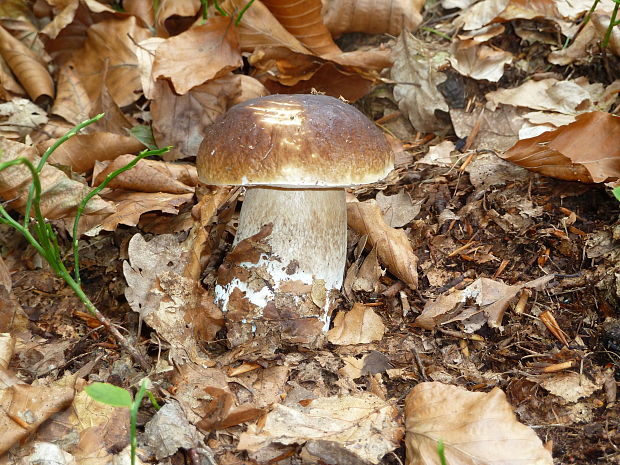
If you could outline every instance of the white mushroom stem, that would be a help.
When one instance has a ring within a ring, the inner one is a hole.
[[[256,305],[260,305],[273,298],[273,292],[277,293],[282,284],[287,281],[300,281],[311,286],[317,280],[323,280],[327,291],[338,289],[342,286],[346,257],[346,237],[347,231],[345,193],[344,189],[295,189],[252,187],[247,190],[240,214],[239,224],[233,247],[244,239],[259,233],[265,225],[272,224],[272,231],[266,242],[271,248],[271,255],[263,254],[258,264],[248,264],[248,268],[263,266],[269,273],[275,285],[273,290],[263,289],[251,292],[245,283],[237,281],[215,288],[216,299],[225,311],[230,294],[235,287],[245,292],[248,299]],[[319,316],[326,322],[327,307],[325,313]]]

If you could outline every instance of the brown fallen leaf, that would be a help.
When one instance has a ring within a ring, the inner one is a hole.
[[[321,12],[322,6],[321,0],[309,0],[301,2],[291,2],[287,0],[262,0],[263,4],[268,8],[275,17],[287,30],[310,50],[318,55],[341,52],[340,48],[335,44],[330,33],[324,24]]]
[[[543,289],[556,275],[550,274],[525,283],[514,285],[508,285],[502,282],[486,278],[478,278],[463,290],[454,290],[426,303],[422,312],[415,320],[415,325],[427,329],[433,329],[439,325],[452,321],[464,321],[468,332],[472,332],[480,328],[485,322],[491,327],[501,327],[503,316],[510,303],[522,289]],[[466,303],[469,299],[473,299],[476,306],[469,308],[461,308],[462,304]],[[466,321],[471,318],[478,314],[482,317],[468,322]]]
[[[618,142],[620,135],[620,117],[598,111],[578,115],[575,122],[544,133],[536,137],[519,141],[501,156],[506,160],[541,174],[569,181],[592,182],[604,182],[620,180],[620,146]]]
[[[373,199],[365,202],[347,202],[347,224],[360,235],[368,235],[368,245],[377,249],[377,254],[381,262],[387,267],[389,271],[413,289],[417,288],[418,279],[417,270],[417,258],[413,252],[412,246],[403,230],[395,229],[387,225],[378,204]]]
[[[335,38],[346,32],[360,32],[368,34],[389,34],[396,37],[404,30],[415,31],[422,20],[421,10],[424,5],[425,0],[326,0],[324,8],[324,22]]]
[[[170,80],[176,92],[182,95],[186,93],[192,88],[222,76],[235,69],[241,67],[243,63],[241,58],[236,31],[231,17],[211,16],[205,24],[193,27],[182,33],[168,39],[159,45],[155,53],[152,72],[155,79],[165,78]]]
[[[120,155],[137,152],[145,148],[143,144],[135,138],[131,136],[122,136],[117,134],[106,132],[95,132],[88,134],[79,134],[72,137],[57,148],[49,158],[49,162],[58,165],[68,166],[75,172],[80,173],[84,173],[91,170],[95,165],[99,161],[113,160]],[[36,146],[41,154],[48,148],[56,142],[55,140],[48,140]]]
[[[257,47],[276,46],[282,46],[296,52],[309,54],[312,53],[283,26],[260,0],[255,0],[251,7],[245,13],[236,29],[239,37],[239,42],[241,50],[245,52],[253,52]],[[225,0],[221,5],[224,10],[233,15],[247,4],[247,0]]]
[[[76,207],[90,190],[89,187],[68,177],[64,172],[46,163],[40,174],[42,190],[40,209],[45,218],[58,219],[74,215]],[[25,166],[20,164],[0,171],[0,198],[10,202],[10,206],[22,212],[26,204],[31,181],[31,173]],[[21,157],[28,158],[36,167],[39,162],[36,149],[17,142],[13,142],[6,139],[0,139],[0,150],[2,154],[2,161],[6,162]],[[84,211],[85,215],[104,214],[109,214],[114,211],[113,206],[96,195],[87,205]]]
[[[122,107],[133,103],[140,97],[141,85],[135,50],[136,44],[150,36],[148,29],[139,26],[135,17],[131,16],[122,19],[108,19],[92,25],[87,29],[87,37],[81,48],[75,50],[68,62],[61,67],[59,74],[63,78],[58,81],[58,97],[53,109],[54,113],[67,117],[72,123],[77,117],[76,111],[80,110],[78,115],[89,114],[91,107],[98,98],[104,82],[116,104]]]
[[[69,406],[74,396],[74,388],[57,384],[31,386],[24,383],[4,370],[0,370],[0,432],[0,455],[8,451],[11,447],[30,436],[48,419],[53,415],[63,410]]]
[[[198,360],[200,351],[198,341],[212,339],[223,325],[222,313],[208,297],[204,289],[197,280],[183,276],[187,263],[191,259],[194,240],[192,236],[180,244],[175,235],[156,236],[148,243],[139,233],[130,240],[128,251],[129,260],[123,263],[123,272],[128,284],[125,294],[132,309],[140,314],[146,323],[171,345],[173,359],[183,359]]]
[[[231,74],[193,88],[184,95],[177,95],[166,81],[158,81],[153,91],[153,99],[151,103],[151,113],[153,120],[153,133],[158,146],[173,146],[173,150],[163,155],[166,162],[195,156],[206,132],[206,128],[211,124],[233,104],[240,96],[242,79],[236,74]],[[245,96],[250,97],[249,93]]]
[[[277,404],[261,421],[261,426],[250,425],[247,431],[241,434],[238,449],[246,450],[251,454],[257,452],[273,443],[278,443],[286,445],[310,443],[321,440],[323,447],[311,448],[320,458],[322,453],[333,449],[349,452],[350,463],[365,463],[378,464],[384,455],[397,447],[402,436],[402,428],[396,420],[397,410],[393,405],[370,393],[364,393],[356,396],[325,397],[314,399],[307,403],[286,405]]]
[[[113,231],[121,224],[131,226],[137,225],[142,214],[152,211],[160,211],[164,213],[177,214],[180,206],[192,201],[193,197],[193,193],[180,194],[172,194],[160,192],[153,193],[145,192],[128,192],[117,189],[101,195],[107,201],[113,202],[116,206],[116,212],[103,218],[97,218],[94,224],[90,224],[85,221],[81,221],[80,226],[82,230],[88,231],[95,227],[109,231]]]
[[[157,36],[164,37],[172,36],[181,32],[194,20],[201,6],[200,0],[162,0],[159,4],[156,14],[156,22]]]
[[[11,35],[4,27],[0,26],[0,53],[32,100],[37,103],[42,97],[51,100],[54,96],[54,84],[52,78],[43,62],[26,45],[16,38]]]
[[[150,160],[142,159],[130,170],[124,172],[117,176],[108,184],[108,188],[129,190],[143,192],[163,192],[177,194],[193,193],[198,180],[195,166],[186,164],[174,164],[157,160]],[[101,170],[93,174],[93,185],[96,186],[103,182],[108,174],[126,165],[135,159],[135,155],[121,155],[111,162]]]
[[[405,399],[405,410],[407,465],[414,465],[420,463],[440,465],[437,449],[438,440],[442,440],[444,444],[446,462],[452,465],[490,465],[500,463],[507,465],[552,465],[553,461],[551,455],[533,430],[518,422],[504,393],[498,388],[494,388],[490,393],[470,392],[460,387],[434,382],[423,382],[414,387]]]
[[[439,110],[447,112],[449,108],[443,96],[437,86],[446,80],[446,75],[440,71],[444,59],[440,59],[445,54],[445,50],[419,40],[407,31],[403,31],[398,38],[392,51],[393,55],[394,65],[390,71],[390,77],[397,83],[394,88],[394,96],[402,113],[407,116],[414,127],[417,131],[432,132],[444,128],[445,123],[438,119],[435,112]]]
[[[327,336],[328,341],[337,345],[362,344],[382,340],[385,330],[385,326],[380,318],[371,308],[359,303],[355,303],[352,309],[347,312],[339,312],[334,319],[333,328],[328,331]]]

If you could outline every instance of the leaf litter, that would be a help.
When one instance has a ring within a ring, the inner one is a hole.
[[[152,359],[155,393],[165,405],[158,413],[145,404],[140,409],[138,464],[179,459],[228,464],[251,460],[261,463],[438,463],[437,441],[442,438],[449,463],[487,463],[505,455],[508,464],[526,455],[529,463],[551,463],[551,450],[559,462],[598,463],[617,460],[616,354],[620,349],[617,201],[604,190],[617,184],[618,40],[613,30],[608,51],[599,49],[614,2],[602,0],[589,21],[583,21],[592,2],[485,0],[478,2],[445,0],[439,5],[389,0],[379,2],[310,0],[292,5],[256,0],[235,27],[232,18],[247,2],[230,0],[221,3],[225,18],[211,5],[203,21],[201,1],[161,1],[156,12],[148,1],[109,2],[40,0],[31,5],[16,0],[3,4],[0,37],[0,107],[3,161],[24,154],[34,161],[74,124],[103,111],[107,117],[60,146],[43,172],[43,211],[56,228],[70,230],[76,206],[87,191],[149,144],[175,146],[164,160],[144,160],[116,180],[90,202],[79,230],[90,233],[80,241],[85,289]],[[192,163],[207,127],[235,103],[276,92],[318,92],[349,99],[387,131],[399,153],[397,169],[379,184],[353,188],[348,196],[349,248],[346,278],[325,347],[282,346],[277,338],[251,339],[231,350],[234,335],[211,297],[215,277],[232,243],[243,191],[199,185]],[[0,276],[0,357],[3,443],[10,464],[52,458],[64,462],[129,460],[128,411],[93,403],[81,389],[86,382],[106,381],[132,390],[147,373],[140,372],[16,234],[0,227],[3,249]],[[25,170],[0,173],[1,198],[16,215],[23,210],[29,176]],[[138,139],[130,135],[137,124],[150,129]]]

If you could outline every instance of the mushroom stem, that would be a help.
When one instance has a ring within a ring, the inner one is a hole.
[[[244,324],[253,324],[256,320],[274,314],[273,307],[277,308],[278,315],[282,315],[282,308],[289,312],[287,318],[303,320],[309,318],[319,320],[324,328],[328,328],[329,291],[338,289],[342,286],[346,257],[346,237],[347,231],[345,193],[342,188],[330,189],[300,189],[266,188],[261,186],[248,188],[241,210],[238,228],[231,255],[240,252],[238,246],[243,240],[258,236],[268,224],[272,229],[258,247],[260,258],[256,259],[239,258],[234,271],[228,267],[228,274],[220,272],[215,292],[216,301],[228,315],[238,312],[237,308],[255,308],[243,317]],[[248,280],[248,271],[255,277]],[[317,311],[309,311],[312,306]],[[243,303],[239,304],[241,294]]]
[[[347,231],[345,193],[342,188],[332,189],[290,189],[254,187],[247,189],[244,202],[240,213],[239,224],[233,245],[259,232],[264,225],[272,223],[273,227],[269,242],[273,255],[279,257],[284,274],[281,280],[301,279],[306,284],[312,284],[312,278],[325,280],[326,289],[339,289],[342,285],[344,271],[346,260],[346,237]],[[297,268],[296,273],[290,274],[293,268]]]

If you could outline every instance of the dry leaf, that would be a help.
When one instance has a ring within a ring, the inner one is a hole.
[[[40,59],[24,44],[19,40],[12,36],[5,28],[0,25],[0,52],[2,56],[30,97],[35,103],[42,98],[52,99],[54,95],[54,83],[47,69]]]
[[[194,188],[198,183],[198,179],[195,166],[186,164],[174,164],[157,160],[150,160],[142,159],[130,170],[124,172],[117,176],[108,184],[108,188],[130,190],[142,192],[163,192],[177,194],[194,193]],[[103,182],[108,174],[126,165],[136,158],[132,155],[122,155],[111,162],[102,170],[93,174],[93,185],[96,186]]]
[[[14,139],[23,137],[29,134],[40,126],[46,124],[48,120],[46,111],[36,105],[29,100],[20,98],[15,98],[8,102],[0,104],[0,133],[5,137]]]
[[[274,16],[286,29],[312,52],[321,55],[341,52],[339,48],[334,42],[330,33],[323,23],[323,18],[321,13],[322,5],[321,0],[308,0],[301,2],[292,2],[285,0],[262,0],[262,2],[271,12]]]
[[[200,335],[211,339],[223,324],[222,313],[206,296],[206,292],[197,280],[182,276],[191,256],[191,249],[194,243],[192,235],[181,244],[174,235],[163,235],[155,237],[147,243],[139,233],[130,240],[128,251],[129,261],[123,262],[123,272],[128,284],[125,294],[132,309],[140,314],[144,321],[172,346],[174,359],[199,360],[199,348],[197,338]]]
[[[500,327],[503,316],[509,304],[523,288],[542,289],[555,277],[551,274],[522,284],[514,285],[506,285],[505,283],[487,278],[479,278],[464,289],[452,291],[426,303],[421,315],[416,318],[415,325],[428,329],[433,329],[437,326],[452,321],[464,321],[466,332],[472,332],[480,328],[485,322],[491,327]],[[477,307],[469,308],[462,305],[466,303],[471,298]],[[484,317],[467,322],[476,315]]]
[[[452,66],[461,74],[479,80],[487,80],[493,82],[497,82],[503,76],[505,65],[512,63],[513,57],[511,53],[485,45],[478,45],[472,40],[464,41],[454,42],[451,48],[452,55],[449,59]]]
[[[167,82],[158,82],[154,90],[153,100],[151,104],[151,113],[153,120],[153,131],[156,143],[160,146],[174,146],[172,150],[164,155],[165,160],[170,161],[195,156],[206,132],[206,128],[211,124],[222,114],[238,99],[241,92],[241,77],[231,74],[194,88],[183,95],[177,95],[170,87]]]
[[[190,24],[195,20],[201,5],[200,0],[162,0],[159,4],[156,14],[156,23],[157,35],[163,37],[178,34],[184,30]]]
[[[412,247],[404,231],[392,228],[386,224],[378,204],[373,199],[365,202],[353,202],[347,203],[347,216],[348,225],[360,235],[368,235],[368,245],[377,249],[377,254],[382,263],[387,267],[389,271],[413,289],[417,288],[418,277],[416,267],[418,258],[414,255]]]
[[[334,319],[333,328],[328,331],[327,336],[328,341],[337,345],[362,344],[382,340],[385,331],[385,327],[380,317],[371,308],[359,303],[355,303],[352,309],[347,312],[339,312]]]
[[[8,373],[3,371],[0,375],[0,432],[0,455],[5,453],[13,446],[32,434],[50,417],[70,405],[74,395],[73,388],[57,384],[32,386],[25,384],[18,379],[11,377]]]
[[[239,38],[240,49],[245,52],[249,52],[254,51],[257,47],[276,46],[282,46],[296,52],[310,54],[311,52],[289,32],[283,26],[260,0],[255,0],[251,7],[245,12],[239,25],[236,27]],[[237,11],[245,6],[247,2],[246,0],[226,0],[221,5],[224,10],[233,15]]]
[[[71,179],[62,171],[46,163],[40,174],[42,191],[40,209],[45,218],[58,219],[74,215],[76,207],[90,190],[88,186]],[[0,171],[0,198],[10,202],[11,207],[23,212],[26,203],[31,182],[31,173],[24,165],[19,164]],[[13,142],[6,139],[0,139],[1,161],[5,162],[21,157],[28,158],[36,167],[39,162],[39,158],[36,153],[36,149],[17,142]],[[99,196],[95,196],[87,205],[84,211],[85,215],[108,214],[114,210],[111,204],[102,200]]]
[[[445,140],[434,146],[429,147],[428,153],[416,162],[416,164],[423,164],[448,167],[454,165],[457,160],[452,158],[451,154],[455,150],[455,146],[453,142]]]
[[[561,397],[568,402],[576,402],[581,398],[588,397],[598,390],[602,388],[602,382],[595,383],[590,380],[584,375],[577,373],[567,372],[565,373],[556,373],[550,376],[546,377],[540,382],[540,386],[554,395]]]
[[[509,89],[500,89],[486,94],[487,108],[494,110],[500,103],[509,105],[525,107],[537,110],[552,111],[569,114],[573,114],[589,110],[597,101],[602,92],[602,84],[589,84],[587,79],[581,78],[573,80],[560,81],[551,78],[538,81],[530,80],[515,88]]]
[[[380,208],[387,223],[390,227],[397,228],[403,227],[409,223],[419,214],[423,200],[413,203],[410,197],[403,188],[394,195],[387,196],[381,191],[376,194],[376,201]]]
[[[351,102],[355,101],[369,92],[376,77],[376,72],[371,70],[365,73],[354,67],[341,66],[331,61],[308,54],[297,53],[283,47],[274,47],[266,48],[258,47],[249,58],[250,64],[260,71],[255,75],[271,93],[305,93],[320,92],[337,98],[342,97]]]
[[[325,0],[323,9],[324,21],[327,27],[335,37],[348,32],[360,32],[368,34],[389,34],[396,37],[404,30],[415,31],[422,20],[420,12],[424,4],[424,0]]]
[[[154,79],[163,77],[170,80],[176,92],[181,95],[185,94],[192,88],[222,76],[243,64],[239,50],[235,27],[231,18],[226,17],[212,16],[205,24],[193,27],[187,31],[168,39],[156,48],[152,71]]]
[[[437,70],[448,58],[446,51],[432,50],[429,44],[423,42],[416,38],[409,32],[405,31],[399,36],[393,49],[393,58],[394,64],[390,73],[391,79],[397,82],[394,88],[394,96],[401,110],[409,119],[414,128],[419,131],[428,132],[443,129],[446,125],[435,117],[436,110],[449,111],[448,106],[443,96],[436,87],[446,80],[446,76]]]
[[[178,214],[180,206],[193,201],[193,193],[179,194],[172,194],[160,192],[153,193],[137,192],[130,192],[118,190],[114,190],[102,194],[102,198],[116,204],[116,212],[102,218],[98,218],[94,224],[84,222],[84,224],[80,223],[81,228],[91,234],[95,233],[94,229],[112,231],[116,229],[119,224],[134,226],[138,224],[141,215],[147,212],[154,211],[159,211],[170,214]]]
[[[521,140],[501,156],[506,160],[542,174],[564,180],[586,182],[601,182],[620,180],[620,146],[618,142],[620,135],[620,117],[607,113],[596,111],[577,116],[576,121],[552,131],[546,132],[535,138]]]
[[[499,463],[506,465],[552,465],[553,461],[551,455],[533,430],[518,422],[504,393],[496,387],[490,393],[469,392],[462,388],[435,382],[423,382],[414,387],[407,397],[405,403],[407,465],[421,464],[441,464],[437,451],[437,442],[443,440],[446,460],[450,465],[491,465]]]
[[[367,393],[357,396],[329,397],[314,399],[308,403],[285,406],[277,403],[273,410],[263,418],[260,429],[252,425],[240,437],[238,449],[256,452],[273,443],[286,444],[302,444],[311,441],[323,441],[323,448],[312,448],[313,453],[320,454],[320,450],[329,450],[328,446],[350,452],[356,463],[363,460],[377,465],[385,454],[397,447],[402,436],[402,429],[396,420],[397,410],[389,403],[372,394]]]
[[[112,160],[123,154],[134,153],[145,148],[143,144],[135,138],[131,136],[123,136],[107,132],[94,132],[89,134],[77,134],[58,147],[49,158],[49,162],[58,165],[68,166],[75,172],[80,173],[84,173],[91,170],[98,161]],[[41,154],[55,142],[55,140],[47,140],[38,146]]]
[[[117,19],[105,20],[92,25],[87,29],[87,38],[82,47],[74,52],[69,62],[60,68],[60,76],[66,76],[58,81],[58,96],[53,112],[68,118],[72,123],[80,115],[89,113],[91,107],[98,98],[104,82],[117,105],[123,107],[135,102],[140,96],[141,84],[135,51],[137,43],[145,39],[150,35],[148,30],[138,25],[135,17],[131,16],[121,20]],[[79,91],[74,96],[76,85]]]

